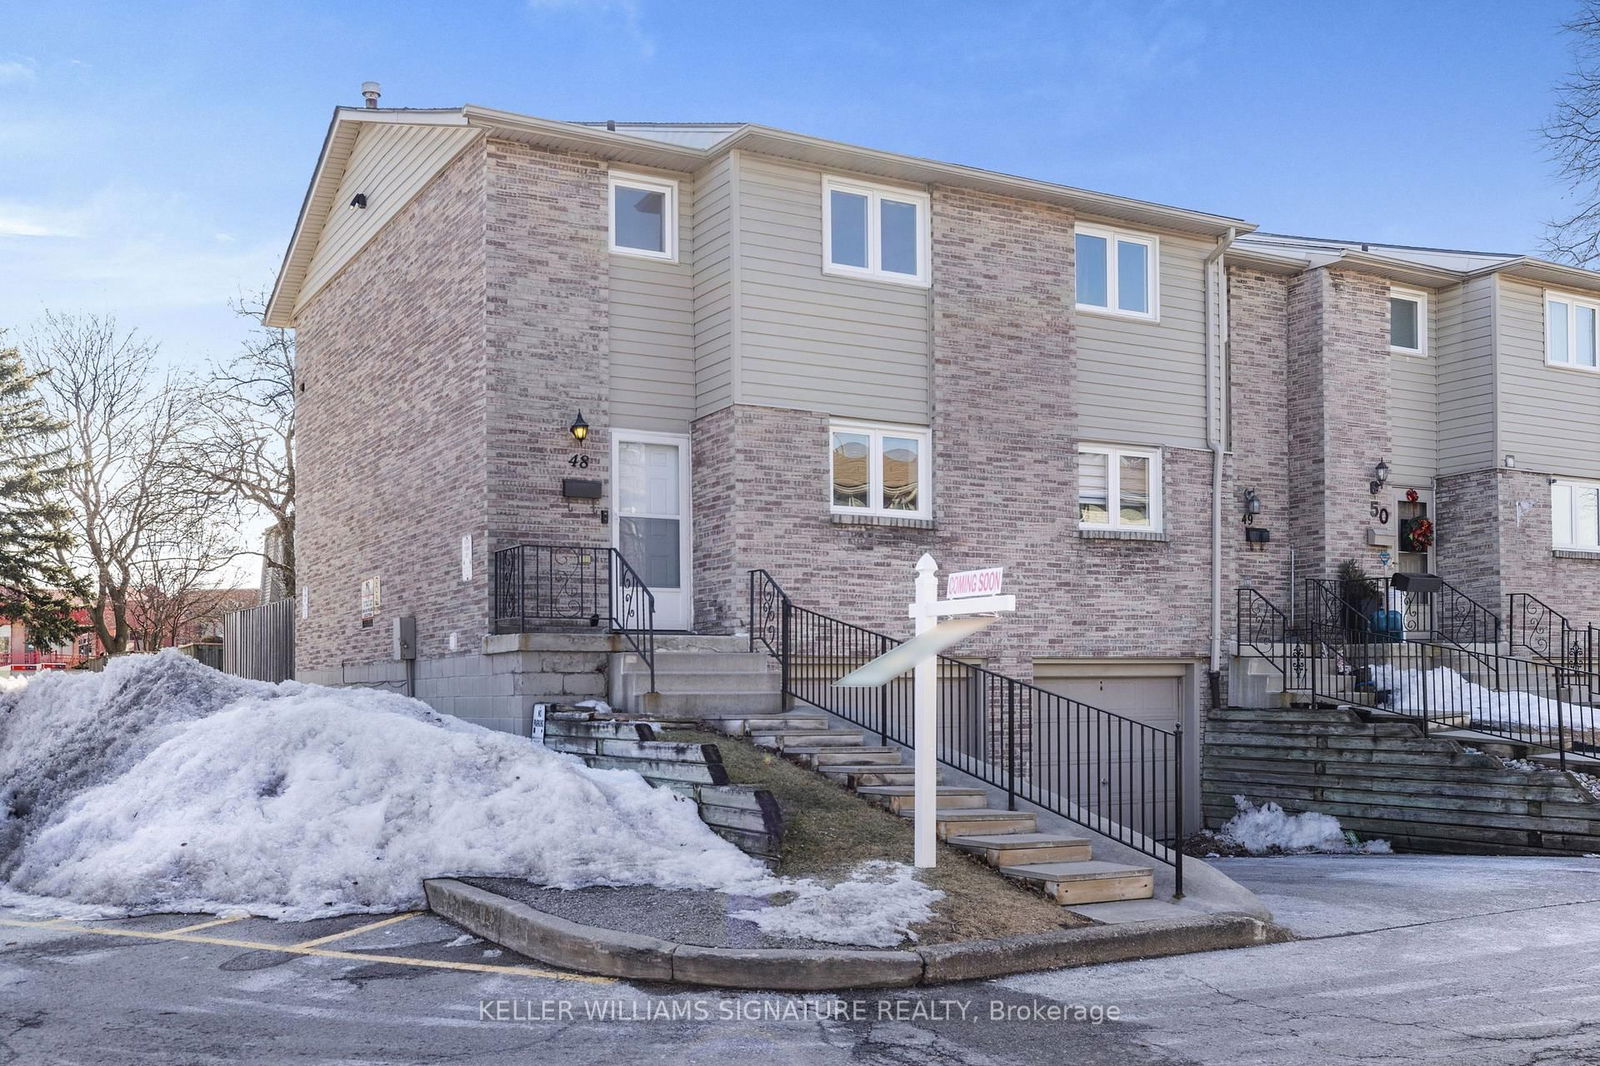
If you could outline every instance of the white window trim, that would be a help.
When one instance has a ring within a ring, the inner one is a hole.
[[[931,430],[926,427],[834,419],[829,422],[827,445],[827,467],[826,498],[832,514],[927,520],[933,518],[933,502],[931,492]],[[918,492],[919,508],[914,511],[884,508],[881,504],[882,494],[882,440],[885,435],[918,439]],[[869,435],[869,474],[868,493],[869,507],[855,507],[833,504],[833,434],[841,432]]]
[[[926,193],[890,186],[881,186],[825,175],[822,182],[823,230],[822,271],[826,274],[921,287],[931,286],[930,250],[931,216],[931,199]],[[918,213],[917,236],[917,275],[911,275],[881,270],[881,214],[880,201],[885,198],[915,205]],[[832,257],[832,228],[831,207],[833,190],[867,197],[867,264],[865,268],[833,263]]]
[[[1558,530],[1555,525],[1554,497],[1557,490],[1564,488],[1570,491],[1581,489],[1600,489],[1600,482],[1573,478],[1552,478],[1550,484],[1551,506],[1552,550],[1588,551],[1600,551],[1600,538],[1594,543],[1579,543],[1574,539],[1573,534],[1577,524],[1578,509],[1575,497],[1575,492],[1569,507],[1570,522],[1566,531]]]
[[[1086,454],[1107,455],[1108,523],[1096,523],[1079,520],[1078,528],[1084,530],[1107,530],[1164,533],[1162,500],[1164,495],[1162,472],[1162,451],[1158,448],[1091,443],[1081,443],[1076,450],[1080,458]],[[1119,458],[1124,456],[1147,458],[1150,462],[1150,478],[1149,525],[1126,525],[1122,523],[1120,503],[1120,467]],[[1073,508],[1078,510],[1082,474],[1073,486]]]
[[[1426,291],[1392,286],[1389,294],[1391,299],[1399,299],[1415,302],[1417,306],[1418,338],[1418,346],[1414,348],[1397,345],[1392,342],[1393,323],[1391,319],[1390,328],[1391,339],[1390,348],[1391,353],[1417,357],[1427,357],[1429,344],[1429,295]]]
[[[1152,235],[1079,224],[1074,231],[1074,251],[1076,271],[1076,239],[1079,234],[1104,238],[1107,243],[1107,306],[1076,302],[1076,308],[1086,313],[1155,322],[1160,319],[1160,249],[1159,238]],[[1120,309],[1117,263],[1117,241],[1146,245],[1148,251],[1149,278],[1148,313]]]
[[[608,175],[607,206],[609,249],[611,253],[670,262],[678,262],[678,204],[679,184],[676,180],[621,171],[610,171]],[[665,193],[664,251],[654,251],[618,245],[616,230],[616,188],[620,187]]]
[[[1591,373],[1600,372],[1600,366],[1587,366],[1575,361],[1576,308],[1581,306],[1595,311],[1597,323],[1597,364],[1600,364],[1600,301],[1570,293],[1553,290],[1544,290],[1542,306],[1544,318],[1544,341],[1546,365],[1556,368]],[[1557,360],[1551,344],[1552,336],[1549,305],[1551,300],[1558,300],[1568,304],[1567,323],[1568,346],[1564,360]]]

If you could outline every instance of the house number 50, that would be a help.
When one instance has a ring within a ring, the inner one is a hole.
[[[1388,525],[1390,518],[1390,512],[1387,507],[1383,507],[1376,501],[1372,501],[1370,505],[1371,511],[1371,516],[1377,520],[1380,525]]]

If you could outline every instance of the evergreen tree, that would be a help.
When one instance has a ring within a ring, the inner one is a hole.
[[[71,519],[65,493],[70,463],[59,435],[64,426],[50,417],[35,389],[39,376],[29,372],[15,347],[0,347],[0,619],[25,623],[32,642],[41,648],[67,643],[80,629],[70,615],[86,593],[66,559],[71,540],[66,524]]]

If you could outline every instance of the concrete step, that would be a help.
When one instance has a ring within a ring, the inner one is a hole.
[[[688,671],[755,673],[780,673],[779,665],[775,659],[763,653],[690,651],[658,651],[654,658],[657,673]],[[644,661],[633,653],[622,656],[621,668],[627,673],[647,671]]]
[[[987,835],[1015,832],[1032,833],[1038,831],[1035,815],[990,808],[941,810],[937,815],[937,827],[939,838],[944,839],[954,836]],[[910,817],[913,811],[906,810],[901,812],[902,817]]]
[[[754,693],[678,691],[638,694],[623,704],[628,710],[680,721],[690,720],[699,721],[705,714],[720,712],[738,712],[755,715],[770,715],[782,711],[783,699],[778,693]]]
[[[1091,860],[1085,861],[1026,864],[1002,867],[1002,872],[1009,876],[1037,884],[1047,896],[1064,905],[1096,903],[1121,900],[1149,899],[1153,897],[1153,872],[1151,868]]]
[[[835,765],[823,765],[816,769],[831,780],[850,788],[880,785],[908,785],[914,783],[914,769],[909,766],[879,764]]]
[[[705,635],[689,633],[665,634],[657,632],[654,643],[657,655],[672,652],[687,651],[721,653],[749,653],[751,649],[749,635]]]
[[[779,676],[750,673],[682,672],[658,672],[655,678],[656,690],[663,692],[727,692],[778,693],[780,686]],[[627,673],[616,679],[614,688],[622,693],[643,694],[650,690],[650,677],[646,672]]]
[[[1092,856],[1092,847],[1087,839],[1047,833],[1008,833],[949,837],[946,843],[979,856],[992,866],[1003,867],[1030,864],[1088,861]]]
[[[732,736],[743,736],[754,732],[801,731],[822,731],[828,729],[829,721],[824,717],[798,713],[771,715],[752,715],[745,713],[706,714],[702,720],[708,727]]]
[[[902,764],[902,754],[899,749],[891,747],[850,747],[822,746],[813,748],[801,747],[791,747],[784,750],[785,755],[810,768],[821,769],[836,765],[872,765],[895,766]]]
[[[914,787],[910,785],[882,785],[878,786],[863,786],[855,789],[857,794],[896,813],[913,810],[915,805]],[[984,809],[988,800],[987,791],[981,788],[942,786],[936,789],[938,810],[968,809]]]
[[[767,733],[763,732],[749,734],[752,742],[759,746],[785,751],[790,748],[811,749],[823,747],[864,747],[864,736],[857,732],[823,730],[819,731],[791,731]]]

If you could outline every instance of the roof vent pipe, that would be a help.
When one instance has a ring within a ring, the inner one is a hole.
[[[380,84],[375,81],[367,81],[362,83],[361,92],[365,100],[365,107],[373,109],[377,108],[379,99],[381,95]]]

